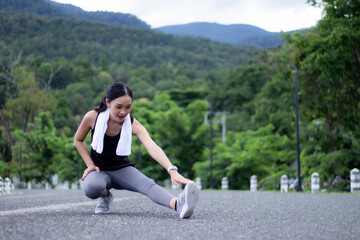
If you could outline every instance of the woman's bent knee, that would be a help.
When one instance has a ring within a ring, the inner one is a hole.
[[[100,174],[91,172],[88,175],[84,180],[84,186],[83,184],[84,191],[86,196],[91,199],[95,199],[103,196],[107,193],[106,192],[107,183],[103,175],[102,177]]]
[[[103,185],[96,184],[92,185],[89,184],[84,186],[84,191],[86,196],[91,199],[96,199],[105,195],[106,193],[106,186],[105,184]]]

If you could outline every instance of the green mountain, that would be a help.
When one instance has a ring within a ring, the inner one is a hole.
[[[129,14],[99,11],[95,12],[89,12],[85,11],[78,7],[74,6],[70,4],[63,4],[55,2],[48,0],[0,0],[0,10],[9,12],[28,13],[46,16],[68,18],[74,18],[83,20],[87,20],[97,22],[105,23],[113,25],[118,25],[118,24],[131,27],[136,27],[140,28],[149,29],[149,25],[139,19],[133,15]]]
[[[62,57],[68,59],[73,59],[80,55],[88,59],[96,65],[105,55],[111,62],[120,63],[129,62],[136,66],[143,66],[150,67],[163,63],[204,71],[219,69],[230,69],[243,64],[249,59],[257,48],[251,47],[241,48],[204,39],[183,38],[156,32],[152,30],[125,27],[120,25],[111,25],[74,19],[58,18],[28,14],[23,14],[8,12],[0,12],[0,44],[10,49],[21,50],[24,55],[36,54],[51,59]]]
[[[182,25],[175,25],[156,28],[156,30],[167,34],[172,34],[180,36],[201,37],[220,42],[224,43],[228,43],[237,46],[243,46],[252,45],[262,47],[275,47],[284,43],[281,39],[280,33],[269,32],[265,30],[252,25],[240,24],[225,25],[214,23],[200,22],[196,22]]]
[[[213,23],[200,22],[181,25],[166,26],[154,29],[159,32],[178,36],[201,37],[223,43],[228,43],[235,46],[246,46],[269,47],[273,47],[284,44],[279,33],[273,33],[251,25],[240,24],[224,25]],[[0,0],[0,10],[9,12],[26,13],[34,14],[44,16],[57,17],[75,19],[104,23],[111,25],[120,25],[145,29],[150,29],[149,25],[133,15],[120,13],[99,11],[95,12],[89,12],[85,11],[80,8],[70,4],[63,4],[48,0]]]

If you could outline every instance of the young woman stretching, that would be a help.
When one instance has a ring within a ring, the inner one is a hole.
[[[74,140],[75,145],[79,153],[83,159],[87,167],[82,177],[84,189],[86,196],[92,199],[100,198],[94,213],[110,213],[109,207],[113,199],[113,195],[109,190],[113,188],[118,190],[123,189],[131,191],[138,192],[147,196],[156,203],[170,208],[176,210],[181,219],[188,218],[192,215],[199,198],[199,191],[195,183],[179,174],[177,167],[172,164],[163,151],[152,139],[145,128],[130,114],[132,106],[132,93],[128,86],[122,83],[115,83],[110,88],[99,106],[87,113],[84,117],[75,135]],[[186,184],[183,192],[181,192],[177,198],[136,169],[128,157],[131,153],[131,149],[132,135],[136,135],[140,140],[152,157],[162,166],[167,170],[171,177],[171,181],[178,187],[180,183]],[[92,135],[91,142],[91,153],[89,154],[84,141],[90,130]]]

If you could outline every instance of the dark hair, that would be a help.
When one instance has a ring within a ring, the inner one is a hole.
[[[102,112],[106,110],[107,108],[106,102],[106,98],[107,98],[109,102],[119,97],[128,95],[129,96],[132,98],[133,98],[131,89],[125,84],[120,82],[117,82],[112,85],[107,92],[107,96],[104,97],[98,106],[93,109],[98,112]]]

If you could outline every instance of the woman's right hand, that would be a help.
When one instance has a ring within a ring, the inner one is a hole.
[[[88,174],[93,171],[95,171],[100,172],[100,171],[99,167],[98,167],[94,165],[87,167],[84,172],[81,180],[83,181]]]

